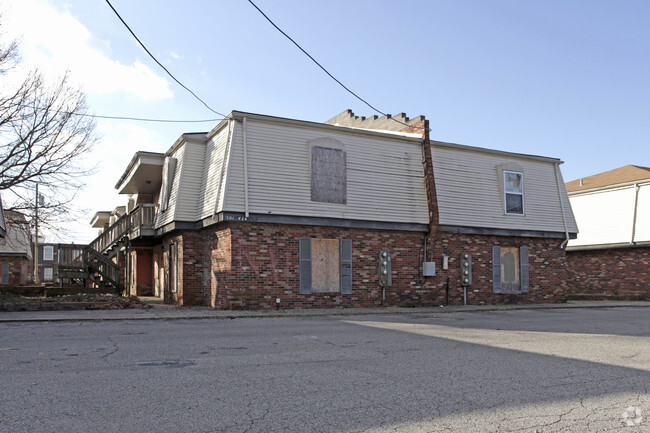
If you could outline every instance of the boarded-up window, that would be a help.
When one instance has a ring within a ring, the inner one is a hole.
[[[346,204],[347,198],[346,154],[344,150],[313,146],[312,149],[311,174],[311,200],[321,202]]]
[[[340,251],[339,240],[317,239],[312,239],[311,243],[312,263],[312,292],[338,292],[340,289]]]
[[[302,238],[299,241],[300,271],[300,294],[323,293],[331,293],[352,294],[352,286],[351,240],[346,239],[338,240]]]
[[[514,294],[529,292],[529,276],[528,247],[524,246],[520,247],[509,247],[493,246],[493,293]]]

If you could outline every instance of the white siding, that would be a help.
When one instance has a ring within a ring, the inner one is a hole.
[[[577,219],[580,232],[577,239],[570,241],[569,247],[610,244],[623,244],[632,242],[635,199],[635,188],[633,184],[624,187],[572,195],[570,200]],[[634,242],[650,242],[650,185],[641,185],[638,194],[636,225]]]
[[[157,212],[155,227],[158,228],[173,221],[175,217],[176,204],[179,190],[179,184],[181,177],[182,166],[184,165],[184,155],[185,147],[182,146],[169,156],[177,159],[177,161],[173,179],[172,187],[170,193],[169,200],[169,204],[166,210]]]
[[[432,144],[432,155],[439,211],[440,224],[445,225],[484,228],[558,232],[565,232],[560,200],[563,200],[566,221],[569,233],[575,233],[577,229],[561,175],[559,179],[561,194],[559,196],[554,161],[511,154],[481,151],[481,149]],[[524,177],[524,215],[505,215],[503,196],[498,167],[504,164],[515,164],[523,169]]]
[[[196,221],[197,208],[201,191],[201,187],[203,178],[203,168],[205,157],[206,144],[191,142],[186,142],[184,146],[183,165],[178,169],[180,177],[176,199],[175,220],[192,222]]]
[[[286,125],[247,119],[247,143],[249,198],[249,209],[251,213],[340,218],[389,222],[428,223],[427,201],[421,159],[421,145],[414,141],[327,130],[308,126]],[[346,153],[347,173],[347,204],[324,203],[311,201],[311,155],[310,140],[324,137],[339,141]],[[244,212],[244,177],[242,123],[238,122],[235,128],[223,211]]]
[[[638,201],[636,223],[636,228],[634,242],[650,242],[650,184],[645,184],[640,187],[638,195]]]
[[[197,220],[210,217],[215,213],[215,202],[218,196],[220,196],[220,203],[217,207],[216,211],[220,211],[223,203],[223,191],[219,194],[221,187],[223,165],[228,162],[225,157],[228,143],[228,134],[229,128],[225,127],[216,135],[209,140],[206,147],[203,171],[203,177],[197,210]],[[225,172],[223,177],[225,178]]]

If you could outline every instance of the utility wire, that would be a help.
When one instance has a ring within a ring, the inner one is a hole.
[[[225,118],[227,116],[216,111],[209,106],[199,97],[191,90],[183,84],[162,65],[140,40],[112,5],[109,0],[106,0],[106,2],[116,15],[119,19],[145,51],[172,79],[191,94],[207,108],[214,113]]]
[[[248,0],[251,5],[256,8],[261,15],[277,30],[288,39],[332,79],[353,96],[376,112],[406,126],[421,129],[426,129],[422,127],[416,127],[400,121],[385,113],[375,107],[359,96],[335,77],[312,56],[268,17],[252,0]]]
[[[95,115],[96,114],[78,113],[66,112],[65,114],[87,117],[102,119],[124,120],[128,120],[146,122],[174,123],[201,123],[214,122],[224,120],[224,118],[209,119],[201,120],[183,120],[161,119],[141,118],[133,117],[117,116]]]

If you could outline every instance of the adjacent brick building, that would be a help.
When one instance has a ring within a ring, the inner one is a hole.
[[[650,300],[650,168],[630,165],[570,182],[565,184],[580,228],[580,235],[567,246],[567,258],[571,296],[586,299]]]
[[[18,212],[12,211],[5,211],[4,214],[6,222],[6,233],[5,237],[0,238],[0,287],[5,286],[16,286],[26,284],[30,279],[32,272],[32,258],[31,237],[28,223],[24,215]]]

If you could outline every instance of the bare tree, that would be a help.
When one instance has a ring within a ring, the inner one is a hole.
[[[84,94],[72,84],[67,73],[50,87],[40,72],[33,70],[24,77],[15,88],[0,90],[0,192],[5,201],[5,209],[19,211],[30,214],[35,202],[35,185],[39,184],[39,189],[47,198],[45,205],[39,208],[39,225],[56,230],[57,223],[64,218],[69,220],[75,208],[72,204],[76,194],[83,186],[83,178],[91,173],[92,168],[83,166],[83,156],[89,152],[97,140],[94,134],[95,124],[92,118],[87,116],[87,109]],[[0,47],[0,75],[17,74],[18,44],[14,41]]]

